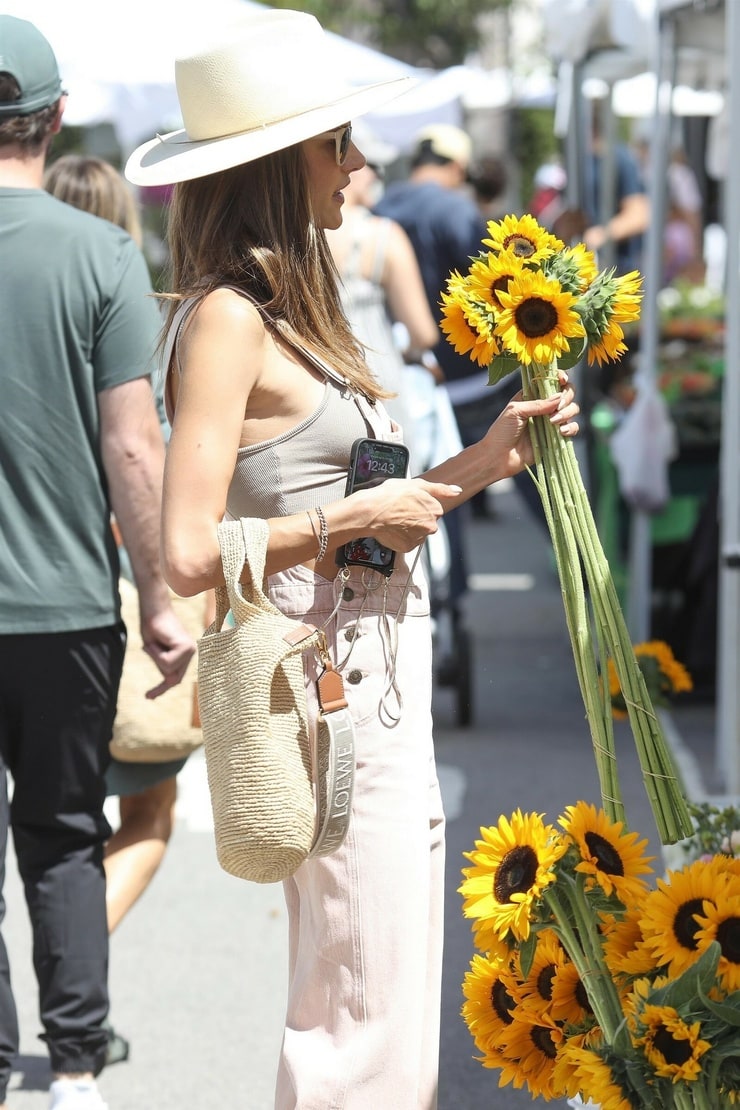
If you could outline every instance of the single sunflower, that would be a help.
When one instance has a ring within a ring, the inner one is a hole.
[[[640,876],[651,873],[650,858],[643,853],[647,843],[646,839],[638,841],[638,833],[623,833],[623,822],[612,822],[602,810],[597,811],[594,805],[581,801],[575,805],[566,807],[566,816],[560,818],[559,823],[567,835],[573,839],[582,859],[576,866],[576,870],[586,876],[586,890],[596,881],[607,896],[614,895],[626,906],[632,905],[644,895],[647,886]]]
[[[632,1103],[626,1098],[622,1089],[616,1081],[608,1065],[599,1053],[576,1044],[569,1039],[561,1047],[555,1067],[555,1082],[565,1089],[566,1094],[572,1097],[579,1095],[585,1100],[591,1100],[603,1110],[632,1110]]]
[[[533,1097],[556,1098],[565,1095],[565,1089],[555,1083],[555,1063],[559,1048],[564,1038],[562,1030],[544,1014],[531,1021],[515,1019],[503,1033],[500,1044],[503,1060],[500,1087],[511,1081],[516,1088],[526,1084]]]
[[[593,1025],[595,1017],[586,989],[575,966],[571,963],[565,963],[556,969],[551,988],[551,997],[550,1014],[556,1022],[582,1028]]]
[[[462,355],[466,354],[480,366],[486,367],[500,351],[499,345],[484,317],[469,300],[464,291],[459,289],[442,294],[440,327],[457,353]]]
[[[489,221],[487,225],[488,238],[483,238],[483,244],[497,253],[504,252],[511,253],[523,261],[537,263],[564,249],[564,243],[544,228],[529,213],[518,217],[514,215],[507,215],[500,222]]]
[[[635,1044],[643,1047],[645,1055],[658,1076],[671,1079],[673,1083],[695,1081],[702,1072],[701,1057],[712,1047],[709,1042],[701,1039],[701,1022],[687,1023],[673,1007],[646,1005],[639,1017],[645,1032],[635,1038]]]
[[[655,970],[655,960],[651,949],[645,944],[641,926],[642,908],[639,904],[632,907],[619,917],[612,915],[602,915],[605,925],[603,932],[603,949],[605,962],[612,975],[616,977],[623,976],[627,978],[649,974]]]
[[[520,276],[524,269],[524,264],[517,256],[510,252],[497,255],[489,252],[473,262],[470,268],[467,286],[473,298],[481,300],[490,305],[494,312],[500,312],[503,307],[499,295],[501,291],[506,292],[513,278]]]
[[[563,353],[570,350],[570,339],[583,337],[585,333],[581,319],[575,308],[576,300],[573,294],[563,291],[559,283],[536,271],[523,270],[519,276],[512,278],[506,290],[500,290],[499,297],[502,307],[497,317],[495,332],[504,350],[528,366],[533,362],[547,366]]]
[[[512,990],[512,978],[504,964],[475,954],[463,983],[463,992],[465,999],[462,1009],[462,1015],[478,1049],[487,1054],[495,1049],[503,1031],[513,1020],[516,1003]]]
[[[584,244],[580,243],[553,255],[543,263],[542,268],[548,277],[559,281],[564,290],[576,294],[582,294],[587,290],[596,278],[598,271],[594,254],[586,248]]]
[[[588,339],[587,350],[589,364],[617,361],[626,350],[622,325],[638,319],[642,295],[640,291],[640,275],[635,271],[617,278],[612,271],[602,271],[596,275],[580,297],[579,307]]]
[[[517,1000],[523,1009],[530,1013],[538,1014],[549,1013],[553,995],[553,986],[559,970],[566,964],[568,958],[563,947],[555,933],[548,928],[537,934],[537,945],[528,973],[522,980],[517,993]]]
[[[704,902],[704,912],[697,915],[698,928],[696,935],[697,944],[703,949],[714,941],[718,942],[721,952],[717,972],[717,976],[724,991],[729,994],[740,989],[740,892],[736,879],[733,890],[730,886],[721,887],[716,891],[714,903]]]
[[[655,889],[648,893],[643,902],[642,927],[645,943],[651,948],[657,965],[667,965],[668,974],[675,978],[695,962],[708,945],[705,937],[701,935],[700,916],[706,916],[709,907],[715,905],[718,890],[721,885],[721,872],[714,859],[696,861],[679,871],[669,871],[666,879],[658,878]]]
[[[555,865],[566,849],[566,844],[551,824],[546,826],[540,814],[524,814],[517,809],[509,820],[502,815],[497,825],[481,829],[482,839],[475,842],[475,851],[463,854],[474,866],[463,869],[464,880],[459,890],[464,899],[463,914],[476,920],[476,943],[486,951],[488,937],[499,944],[510,936],[517,940],[527,939],[530,932],[530,913],[545,887],[556,879]]]

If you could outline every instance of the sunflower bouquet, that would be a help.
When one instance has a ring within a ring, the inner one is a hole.
[[[528,215],[489,222],[481,251],[464,276],[453,271],[442,294],[442,328],[454,349],[488,370],[491,385],[518,368],[525,398],[550,398],[560,387],[559,371],[570,369],[585,356],[589,364],[618,360],[626,349],[624,326],[639,318],[640,276],[636,271],[618,278],[612,270],[598,271],[594,255],[581,244],[568,247]],[[613,665],[639,756],[644,780],[661,841],[668,845],[692,833],[692,825],[676,769],[631,642],[607,561],[603,551],[572,443],[563,439],[547,419],[530,421],[536,461],[533,476],[540,494],[554,548],[576,668],[591,733],[604,808],[612,819],[624,821],[624,808],[617,774],[610,694],[601,678]]]
[[[664,642],[655,640],[634,645],[635,657],[642,673],[653,705],[663,707],[669,706],[674,695],[692,690],[694,685],[690,675],[683,664],[676,659],[670,646]],[[608,659],[608,680],[612,709],[612,714],[615,719],[622,719],[628,716],[624,695],[622,691],[618,673],[613,660]],[[689,803],[690,813],[692,808]]]
[[[534,1098],[573,1100],[570,1105],[594,1104],[604,1110],[723,1110],[740,1102],[740,860],[729,854],[713,855],[656,878],[645,850],[647,842],[583,801],[568,807],[555,825],[546,824],[542,815],[517,812],[482,831],[462,873],[463,912],[472,922],[476,950],[463,984],[463,1016],[485,1067],[499,1070],[499,1086],[527,1087]]]

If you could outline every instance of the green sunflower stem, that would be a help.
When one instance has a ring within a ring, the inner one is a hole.
[[[623,694],[647,792],[662,844],[672,843],[691,835],[693,827],[678,773],[649,694],[632,645],[571,442],[565,440],[547,418],[531,421],[536,462],[536,480],[554,547],[575,663],[592,737],[604,809],[612,819],[625,821],[618,783],[610,698],[606,680],[608,658],[612,659]],[[551,398],[560,388],[556,366],[531,365],[521,367],[524,397]],[[588,604],[585,600],[584,575],[588,589]]]
[[[558,935],[581,980],[597,1022],[607,1043],[613,1045],[623,1024],[623,1015],[614,981],[605,963],[593,913],[582,889],[568,879],[559,879],[557,883],[543,891],[543,897],[554,918]]]
[[[625,821],[625,814],[618,777],[611,713],[605,713],[599,690],[604,688],[599,679],[590,634],[590,619],[580,566],[578,547],[570,516],[559,486],[551,489],[546,479],[542,458],[545,445],[539,443],[543,431],[535,422],[532,432],[538,457],[536,479],[553,544],[567,624],[573,649],[577,677],[584,702],[591,734],[604,809],[612,821]]]
[[[717,1110],[727,1104],[719,1102],[716,1095],[711,1098],[700,1079],[687,1084],[681,1083],[674,1086],[672,1093],[675,1110]]]

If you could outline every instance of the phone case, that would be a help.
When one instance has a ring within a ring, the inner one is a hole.
[[[370,488],[391,477],[405,477],[408,469],[409,451],[403,444],[365,438],[355,441],[352,448],[345,496],[362,488]],[[395,553],[392,549],[385,547],[372,537],[363,537],[349,542],[337,551],[337,562],[341,565],[354,565],[367,567],[387,576],[391,575],[395,562]]]

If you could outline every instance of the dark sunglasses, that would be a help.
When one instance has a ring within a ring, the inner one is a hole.
[[[335,152],[336,162],[339,167],[343,166],[347,158],[352,139],[352,124],[348,123],[332,131],[328,131],[320,136],[322,138],[333,138],[335,142]]]

